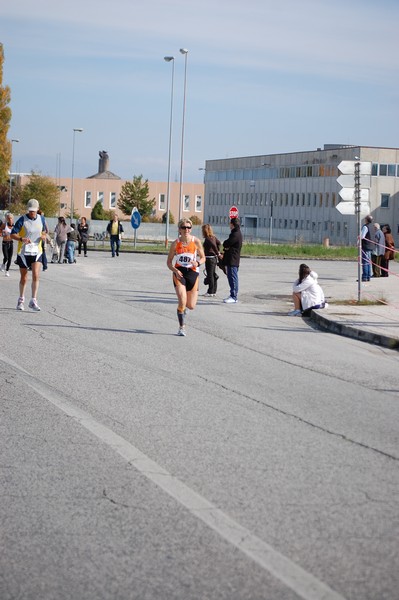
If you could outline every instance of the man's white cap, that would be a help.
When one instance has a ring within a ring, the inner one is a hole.
[[[39,209],[39,202],[35,199],[30,199],[27,204],[27,210],[30,211],[36,211],[36,213]]]

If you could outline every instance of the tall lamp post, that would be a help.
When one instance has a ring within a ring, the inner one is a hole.
[[[73,221],[74,207],[74,166],[75,144],[75,136],[76,132],[83,132],[83,128],[74,128],[73,131],[73,137],[72,158],[72,163],[71,184],[71,202],[70,219],[70,223],[74,222]]]
[[[185,116],[186,104],[186,93],[187,71],[187,60],[188,50],[181,47],[180,53],[185,56],[184,86],[183,103],[182,127],[181,144],[180,176],[179,197],[179,222],[182,217],[182,195],[183,173],[184,145]]]
[[[170,196],[170,185],[171,163],[172,136],[173,114],[173,107],[174,85],[174,56],[165,56],[164,59],[167,62],[172,62],[171,89],[170,112],[169,140],[168,161],[168,168],[167,191],[166,214],[165,246],[166,248],[168,247],[169,227]]]
[[[274,203],[273,192],[271,192],[270,197],[270,212],[269,231],[269,245],[271,245],[272,241],[273,218],[273,207]]]
[[[11,139],[11,153],[10,172],[9,192],[9,205],[11,205],[12,197],[12,169],[13,155],[12,144],[15,143],[19,143],[19,139]]]

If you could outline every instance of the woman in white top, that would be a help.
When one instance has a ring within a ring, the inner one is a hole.
[[[299,316],[313,308],[316,309],[326,307],[324,293],[320,285],[317,283],[318,275],[305,264],[301,264],[299,268],[299,276],[293,285],[293,292],[294,310],[288,312],[289,316]]]

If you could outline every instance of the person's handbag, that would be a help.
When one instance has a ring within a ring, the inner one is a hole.
[[[205,275],[204,281],[204,285],[209,286],[210,282],[207,274],[205,270],[204,271],[204,277]]]

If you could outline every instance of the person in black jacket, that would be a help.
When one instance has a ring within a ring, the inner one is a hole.
[[[230,222],[230,227],[231,231],[228,239],[223,242],[223,263],[226,268],[226,272],[230,288],[230,296],[224,299],[225,303],[238,303],[238,292],[239,286],[238,273],[240,261],[240,257],[243,240],[240,228],[240,223],[238,218],[232,218]]]
[[[216,272],[219,257],[221,256],[220,252],[221,244],[218,238],[214,234],[210,224],[204,224],[202,227],[202,234],[204,237],[203,247],[206,259],[205,266],[206,274],[205,285],[208,285],[208,291],[203,295],[208,296],[215,296],[217,291],[217,282],[218,276]]]
[[[79,236],[78,241],[78,254],[81,255],[82,245],[84,252],[84,256],[87,257],[87,244],[89,237],[89,227],[87,221],[85,217],[81,217],[80,223],[78,225],[78,232]]]

